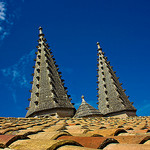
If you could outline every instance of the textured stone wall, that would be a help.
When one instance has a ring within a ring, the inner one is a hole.
[[[101,113],[105,115],[107,114],[124,111],[125,110],[130,110],[136,112],[136,110],[132,104],[129,100],[127,95],[125,94],[125,90],[123,89],[121,85],[123,85],[119,82],[118,78],[112,68],[114,67],[110,66],[110,62],[107,61],[107,57],[104,56],[104,53],[103,53],[101,48],[98,48],[98,70],[97,68],[98,74],[98,108]]]
[[[107,114],[106,117],[110,117],[119,118],[125,118],[131,116],[136,116],[136,112],[134,111],[124,111],[120,112],[116,112],[111,114]]]
[[[30,116],[33,117],[40,116],[38,117],[42,116],[40,117],[45,117],[54,116],[54,115],[58,117],[73,117],[75,113],[75,110],[74,109],[64,108],[66,109],[62,108],[53,108],[55,109],[50,109],[37,112],[34,113]]]
[[[60,108],[63,112],[62,108],[67,109],[72,109],[72,112],[68,112],[65,110],[65,113],[62,113],[64,117],[66,112],[67,117],[70,114],[72,117],[72,113],[76,110],[70,101],[70,100],[63,82],[61,79],[61,76],[59,72],[58,73],[58,68],[54,59],[51,51],[47,43],[45,43],[46,39],[44,37],[44,33],[43,35],[40,27],[39,41],[38,39],[39,44],[37,47],[38,51],[36,52],[37,56],[35,62],[33,78],[33,83],[31,93],[30,103],[26,117],[32,116],[33,112],[34,114],[34,115],[44,111],[45,113],[49,109]],[[59,112],[57,109],[57,113]]]

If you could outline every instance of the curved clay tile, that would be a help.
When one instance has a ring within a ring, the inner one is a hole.
[[[66,126],[67,131],[66,129],[66,131],[70,133],[72,135],[80,135],[81,133],[81,135],[86,133],[90,130],[88,129],[83,128],[80,126]]]
[[[105,137],[108,136],[117,136],[121,133],[127,133],[127,131],[123,129],[98,129],[100,130],[96,130],[87,132],[87,134],[91,133],[90,134],[92,133],[93,134],[99,134]]]
[[[65,131],[61,132],[63,131],[54,131],[52,132],[40,132],[36,134],[31,135],[27,136],[31,139],[39,139],[54,140],[58,138],[58,137],[63,136],[65,135],[66,137],[67,135],[70,136],[72,135]]]
[[[48,128],[43,130],[46,132],[58,131],[66,129],[65,125],[54,125],[52,126],[51,126]]]
[[[106,127],[104,126],[102,126],[98,129],[106,129]]]
[[[80,146],[81,146],[80,144],[74,141],[68,140],[52,140],[38,139],[34,140],[36,139],[31,139],[27,140],[19,140],[13,143],[9,146],[12,149],[27,150],[55,150],[59,147],[67,145]]]
[[[134,130],[134,133],[138,134],[142,134],[145,133],[143,134],[150,132],[150,130],[149,129],[146,129],[142,130]]]
[[[16,133],[18,135],[27,136],[32,134],[36,134],[36,133],[44,131],[40,128],[41,129],[37,128],[29,128],[25,130],[21,130]]]
[[[148,144],[149,143],[150,145],[150,142],[147,141],[150,141],[150,136],[147,136],[146,138],[145,136],[139,144]]]
[[[96,134],[92,134],[91,137],[104,137],[102,135]]]
[[[145,144],[146,145],[142,144],[110,144],[103,149],[104,150],[149,150],[150,148],[150,146]]]
[[[117,140],[120,144],[143,144],[147,141],[150,140],[150,136],[135,136],[129,135],[131,136],[109,136],[109,138],[113,138]]]
[[[62,131],[64,132],[60,132],[54,135],[54,136],[50,139],[55,140],[62,136],[71,136],[71,134],[66,131]]]
[[[54,131],[52,132],[40,132],[36,134],[29,135],[27,136],[31,139],[40,139],[51,140],[53,136],[54,137],[57,133],[58,135],[59,131]]]
[[[123,129],[128,130],[135,130],[131,127],[126,127]]]
[[[61,139],[66,140],[70,140],[75,141],[79,143],[83,146],[85,147],[99,149],[97,148],[101,149],[103,148],[107,145],[111,143],[118,143],[118,141],[114,139],[110,138],[100,137],[86,137],[70,136],[63,136],[57,139],[58,140],[63,140]]]
[[[72,146],[66,145],[68,146],[62,146],[56,150],[94,150],[96,149],[83,147],[76,146]]]
[[[149,144],[150,146],[150,140],[148,140],[144,143],[142,144]]]
[[[19,139],[25,139],[26,137],[25,136],[17,135],[0,135],[0,148],[4,148],[8,146],[15,141]]]
[[[123,129],[119,129],[114,132],[114,136],[117,136],[122,133],[127,133],[127,131]]]
[[[10,127],[3,129],[0,130],[0,134],[6,134],[10,132],[16,131],[19,130],[24,129],[26,128],[22,126],[18,127],[19,126],[15,127]]]

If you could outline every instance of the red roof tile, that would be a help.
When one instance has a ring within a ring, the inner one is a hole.
[[[141,144],[110,144],[103,149],[104,150],[150,150],[150,145],[146,145],[145,143],[145,145]]]
[[[131,136],[111,136],[108,138],[113,138],[117,140],[120,144],[142,144],[149,140],[150,140],[150,136],[139,136],[133,135],[135,136],[129,135]]]
[[[63,140],[61,139],[66,140],[70,140],[75,141],[79,143],[83,146],[85,147],[98,149],[99,148],[104,148],[109,142],[109,144],[112,143],[118,143],[118,141],[114,139],[110,138],[100,137],[85,137],[69,136],[62,136],[57,139],[59,140]]]
[[[9,145],[15,141],[19,139],[23,139],[24,137],[23,136],[15,135],[0,135],[0,147],[3,148],[7,147]]]

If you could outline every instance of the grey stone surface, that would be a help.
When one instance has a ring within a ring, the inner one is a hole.
[[[75,111],[74,107],[70,101],[68,94],[67,96],[67,91],[64,86],[64,84],[61,79],[61,75],[59,74],[57,66],[55,63],[51,50],[50,50],[43,33],[42,34],[42,29],[40,26],[39,31],[39,41],[38,39],[39,44],[37,47],[38,51],[35,53],[37,54],[35,64],[33,78],[33,83],[31,93],[30,103],[26,117],[30,117],[39,115],[41,111],[42,112],[55,113],[52,111],[48,111],[55,108],[56,113],[59,108],[64,109],[69,109],[70,115],[70,117],[74,115]],[[68,113],[66,115],[68,118]]]
[[[87,117],[101,117],[102,115],[99,111],[90,105],[84,100],[84,96],[82,96],[82,102],[77,111],[74,117],[76,118]]]
[[[122,85],[117,78],[115,73],[110,65],[110,63],[111,62],[107,61],[107,57],[104,56],[104,52],[102,52],[102,47],[101,49],[99,43],[97,43],[98,47],[98,67],[97,71],[98,71],[98,92],[98,108],[101,113],[105,115],[109,114],[112,115],[112,113],[124,111],[136,112],[136,110],[132,104],[129,100],[127,95],[125,94],[124,90],[121,85]]]

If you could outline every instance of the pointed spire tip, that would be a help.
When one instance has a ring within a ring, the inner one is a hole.
[[[101,49],[100,44],[101,43],[97,42],[98,49]]]
[[[84,95],[82,95],[81,98],[82,98],[82,102],[85,102]]]
[[[39,30],[39,34],[43,34],[42,31],[42,27],[40,25]]]

